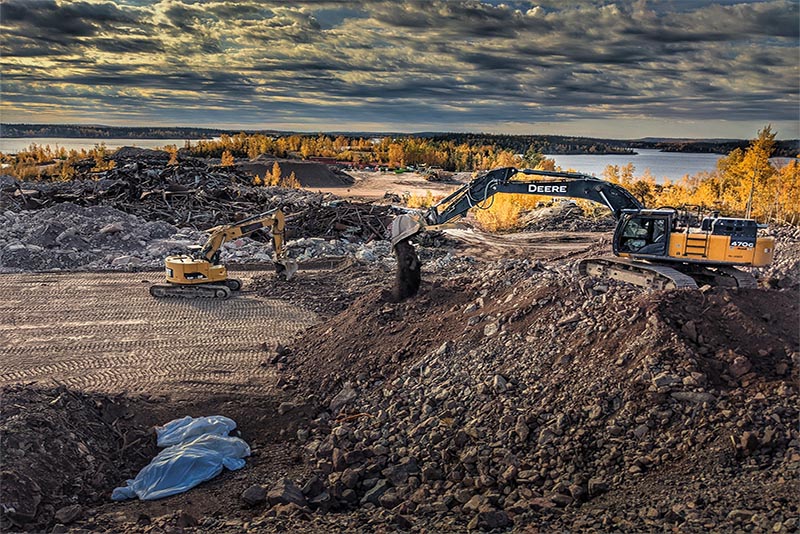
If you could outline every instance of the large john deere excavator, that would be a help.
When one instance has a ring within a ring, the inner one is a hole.
[[[698,288],[698,283],[739,287],[756,287],[755,278],[734,266],[762,267],[771,264],[774,253],[774,238],[757,236],[759,226],[755,220],[714,216],[704,218],[694,226],[674,208],[646,209],[634,196],[621,186],[583,174],[525,169],[509,168],[496,169],[472,180],[432,207],[422,216],[400,215],[392,224],[392,243],[398,256],[400,277],[416,268],[414,253],[409,254],[409,239],[424,230],[440,227],[464,215],[473,207],[478,207],[497,193],[516,193],[591,200],[608,207],[617,221],[612,243],[613,256],[583,259],[579,264],[580,273],[587,276],[617,279],[644,287],[659,289],[682,288]],[[413,289],[400,297],[410,296]]]
[[[241,282],[237,279],[229,278],[226,267],[220,264],[220,249],[225,242],[250,234],[260,229],[269,228],[271,232],[274,253],[273,260],[279,273],[288,280],[298,270],[295,261],[286,258],[284,249],[285,235],[285,216],[281,210],[273,210],[240,221],[236,223],[214,227],[209,230],[209,237],[203,246],[190,246],[190,254],[169,256],[165,259],[166,279],[167,284],[151,286],[150,292],[154,297],[213,298],[226,299],[241,288]]]

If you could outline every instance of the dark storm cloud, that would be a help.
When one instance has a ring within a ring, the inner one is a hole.
[[[67,41],[75,37],[84,37],[94,35],[108,25],[119,23],[134,23],[137,19],[134,14],[123,10],[113,3],[65,2],[58,2],[54,0],[8,0],[2,4],[2,24],[4,31],[31,37],[37,37],[58,42]]]
[[[155,53],[164,51],[162,44],[158,40],[150,38],[125,38],[116,37],[112,38],[99,38],[91,40],[91,45],[101,51],[115,53]]]
[[[228,122],[286,120],[308,125],[320,120],[404,124],[412,131],[416,124],[440,124],[443,130],[453,121],[468,129],[470,124],[556,122],[581,118],[616,119],[631,118],[775,121],[796,118],[798,105],[798,3],[794,1],[727,2],[673,0],[669,2],[541,1],[420,0],[347,2],[326,1],[198,0],[7,0],[2,6],[0,49],[4,81],[3,112],[22,113],[27,97],[32,106],[55,102],[81,110],[119,105],[119,116],[142,118],[139,122],[195,117],[191,122],[208,121],[227,110]]]

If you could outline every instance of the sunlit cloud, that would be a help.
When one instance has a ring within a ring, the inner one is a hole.
[[[135,125],[190,125],[255,128],[364,130],[367,126],[383,131],[453,131],[486,130],[519,133],[577,133],[618,137],[660,135],[663,124],[687,124],[686,135],[749,137],[755,125],[772,124],[782,137],[797,137],[800,76],[798,61],[798,3],[793,1],[714,2],[710,1],[637,2],[495,2],[467,0],[266,3],[259,0],[117,0],[5,0],[2,6],[0,49],[3,76],[1,109],[4,122],[51,122],[60,109],[65,121]]]

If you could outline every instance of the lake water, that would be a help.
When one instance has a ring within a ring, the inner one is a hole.
[[[634,176],[641,176],[647,168],[658,182],[663,182],[665,178],[675,181],[688,174],[693,175],[703,172],[715,171],[717,162],[722,156],[718,154],[671,152],[663,152],[651,149],[637,149],[635,155],[623,154],[597,155],[547,155],[547,157],[555,160],[556,164],[564,170],[570,170],[602,178],[604,169],[609,165],[616,165],[621,167],[631,162],[634,166]]]
[[[91,149],[103,142],[107,148],[114,149],[126,146],[133,146],[141,148],[156,148],[175,144],[179,149],[185,146],[186,139],[127,139],[121,138],[117,139],[75,138],[0,138],[0,152],[5,154],[14,153],[27,148],[33,144],[44,146],[48,145],[53,149],[60,147],[71,150]]]

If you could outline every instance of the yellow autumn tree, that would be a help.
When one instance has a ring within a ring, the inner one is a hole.
[[[178,164],[177,154],[177,150],[178,150],[176,145],[168,145],[163,148],[164,152],[165,151],[171,156],[167,163],[168,166],[173,166]]]
[[[506,151],[500,151],[497,155],[493,162],[492,166],[493,168],[508,167],[518,167],[522,165],[522,160],[516,157],[512,152]]]
[[[293,170],[287,178],[282,178],[280,181],[280,186],[282,187],[298,189],[302,186],[296,176]]]
[[[229,150],[224,150],[221,156],[221,166],[225,167],[234,166],[235,160],[232,154]]]
[[[388,151],[388,162],[390,166],[401,167],[405,165],[405,153],[403,145],[396,143],[390,143]]]
[[[767,216],[774,219],[795,225],[800,224],[800,165],[795,158],[786,165],[779,169],[773,178],[770,188],[774,193],[774,198],[773,203],[769,208]]]
[[[269,181],[268,185],[273,186],[277,186],[280,184],[282,171],[277,161],[275,161],[271,172],[269,176]],[[267,180],[267,176],[265,176],[265,184]]]
[[[759,217],[767,215],[781,186],[781,179],[775,180],[777,170],[771,162],[770,158],[774,150],[776,133],[773,133],[769,125],[758,132],[758,137],[752,140],[746,150],[736,149],[718,161],[718,169],[720,176],[720,199],[723,209],[729,212],[741,215],[747,215],[749,210],[751,216]]]

